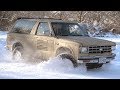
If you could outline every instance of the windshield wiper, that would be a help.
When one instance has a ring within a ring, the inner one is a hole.
[[[69,35],[54,35],[57,36],[71,36]]]
[[[85,36],[83,35],[71,35],[74,36]]]
[[[60,35],[63,36],[70,36],[68,35]]]

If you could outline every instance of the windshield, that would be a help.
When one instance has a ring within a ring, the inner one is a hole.
[[[53,29],[56,36],[85,36],[85,35],[81,29],[80,28],[79,24],[75,23],[71,23],[57,22],[52,22],[51,24]]]

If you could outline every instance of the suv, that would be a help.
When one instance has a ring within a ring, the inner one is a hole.
[[[115,55],[113,52],[113,49],[115,49],[116,44],[113,42],[105,40],[98,39],[90,37],[85,33],[81,30],[79,24],[76,22],[68,21],[64,21],[59,19],[43,18],[20,18],[16,20],[15,24],[12,29],[11,29],[7,35],[7,45],[8,49],[12,51],[13,55],[13,59],[19,55],[22,58],[27,58],[23,60],[30,60],[34,62],[36,62],[44,60],[49,60],[50,57],[54,57],[59,56],[63,59],[64,58],[68,59],[72,62],[74,67],[77,67],[80,62],[80,64],[84,63],[85,64],[87,68],[98,68],[102,66],[104,64],[109,62],[114,59]]]

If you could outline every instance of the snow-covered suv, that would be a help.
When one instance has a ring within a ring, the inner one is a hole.
[[[39,18],[20,18],[22,19],[17,19],[14,26],[13,26],[12,30],[10,30],[7,36],[7,46],[13,53],[13,58],[14,58],[19,54],[20,57],[23,58],[27,58],[24,60],[33,60],[34,62],[38,62],[35,60],[49,60],[50,57],[54,57],[59,56],[63,58],[67,58],[68,59],[72,62],[74,67],[76,67],[80,64],[78,63],[85,63],[88,69],[89,68],[98,68],[102,66],[105,63],[109,62],[114,59],[115,55],[113,52],[114,47],[115,49],[116,44],[110,41],[93,38],[86,35],[80,28],[79,24],[77,22],[58,20],[59,19]],[[37,58],[38,59],[33,59],[33,58]]]

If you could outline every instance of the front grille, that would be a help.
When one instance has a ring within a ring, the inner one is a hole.
[[[112,50],[111,51],[111,46],[90,46],[88,49],[89,53],[100,53],[111,52]]]

